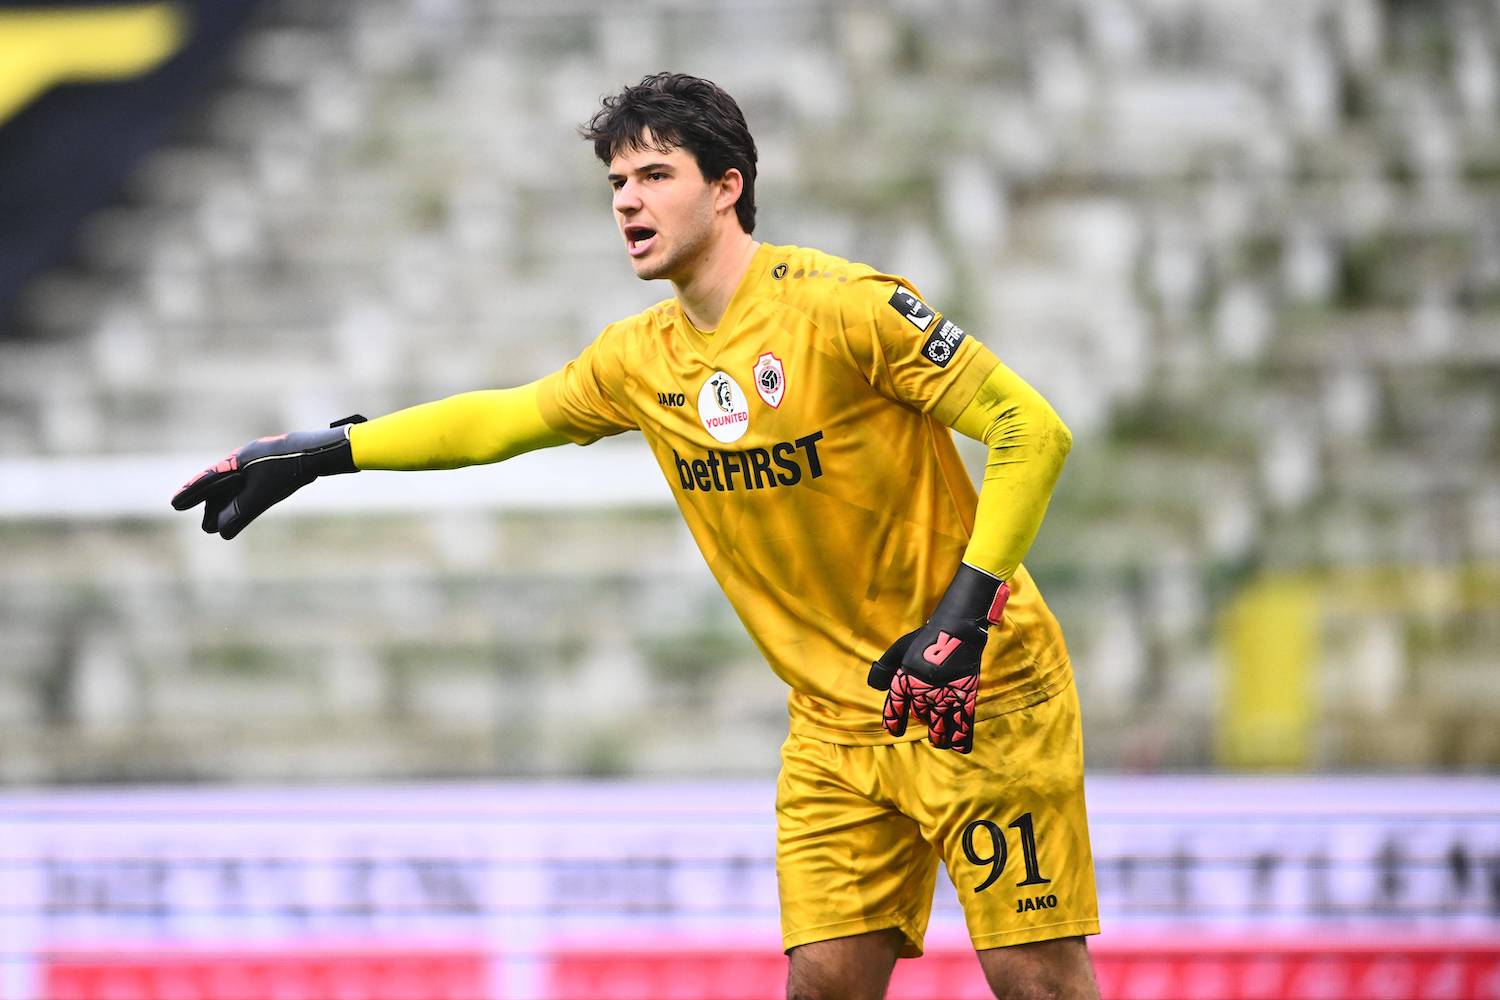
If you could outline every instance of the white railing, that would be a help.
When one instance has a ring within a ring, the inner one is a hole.
[[[583,452],[570,446],[527,454],[499,465],[439,472],[411,473],[373,472],[322,480],[277,510],[277,516],[418,512],[436,510],[572,510],[669,507],[672,494],[647,448],[639,440],[599,442]],[[212,454],[0,457],[0,520],[57,520],[94,521],[133,518],[191,517],[173,511],[168,501],[184,481],[218,457]]]

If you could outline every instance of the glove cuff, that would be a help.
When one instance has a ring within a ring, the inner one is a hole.
[[[316,470],[319,476],[351,473],[360,471],[353,458],[350,434],[353,425],[366,422],[368,418],[356,413],[331,423],[330,430],[338,435],[324,455],[320,456],[319,463],[326,462],[328,466],[326,470],[321,467]]]
[[[326,430],[298,432],[286,436],[282,454],[296,454],[302,474],[309,478],[351,473],[359,471],[353,460],[352,447],[348,438],[348,425],[342,423]]]
[[[954,577],[933,613],[932,618],[959,619],[978,623],[999,624],[1010,592],[1008,583],[967,563],[961,563]]]

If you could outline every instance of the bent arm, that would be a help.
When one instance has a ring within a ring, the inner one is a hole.
[[[1071,433],[1042,395],[1002,364],[998,363],[951,426],[965,435],[984,442],[989,448],[973,532],[963,561],[1003,580],[1010,580],[1035,538],[1072,441]]]
[[[571,440],[545,423],[538,402],[538,381],[513,388],[473,391],[400,410],[352,427],[348,433],[354,462],[358,469],[403,471],[449,469],[501,461],[530,451],[567,443]]]

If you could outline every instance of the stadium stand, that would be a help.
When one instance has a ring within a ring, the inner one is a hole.
[[[604,324],[667,294],[636,282],[622,261],[598,164],[572,131],[605,92],[663,66],[716,77],[741,99],[761,147],[760,237],[823,247],[906,275],[1051,398],[1077,442],[1030,565],[1070,636],[1094,765],[1145,770],[1234,766],[1483,770],[1500,763],[1500,235],[1500,9],[1477,0],[1102,0],[921,4],[728,0],[607,5],[590,0],[264,0],[220,84],[78,236],[72,257],[28,286],[15,335],[0,341],[0,480],[53,476],[115,458],[162,470],[159,514],[114,501],[107,480],[85,485],[96,511],[57,514],[18,500],[0,517],[0,782],[770,772],[784,726],[780,687],[745,638],[666,502],[614,497],[593,453],[616,455],[621,478],[656,476],[644,447],[610,442],[544,460],[555,499],[492,508],[466,502],[474,474],[427,474],[421,500],[348,516],[300,497],[227,546],[166,508],[179,481],[246,438],[543,375],[573,356]],[[632,698],[650,702],[661,725],[647,737],[625,725]],[[538,455],[479,475],[535,478]]]

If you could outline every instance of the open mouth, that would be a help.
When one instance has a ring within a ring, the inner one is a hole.
[[[631,225],[624,227],[623,233],[627,244],[627,249],[632,257],[638,257],[644,255],[653,246],[657,236],[657,231],[649,227],[638,225]]]

